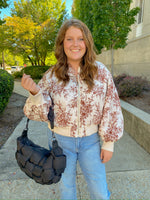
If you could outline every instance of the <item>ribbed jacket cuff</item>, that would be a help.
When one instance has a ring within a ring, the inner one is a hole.
[[[36,104],[42,104],[40,103],[44,101],[43,96],[40,90],[36,95],[32,95],[29,91],[29,100],[30,98],[32,102],[33,100],[34,104],[38,105]]]
[[[114,150],[114,142],[103,142],[102,149],[113,152]]]

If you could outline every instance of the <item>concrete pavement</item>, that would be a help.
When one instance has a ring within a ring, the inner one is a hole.
[[[123,137],[115,144],[115,151],[112,160],[106,164],[107,180],[109,189],[111,193],[111,199],[150,199],[150,155],[145,151],[125,132]],[[40,185],[36,183],[32,180],[27,177],[19,168],[17,164],[15,159],[16,143],[16,138],[21,134],[26,122],[26,117],[24,117],[18,125],[3,147],[0,151],[0,199],[42,199],[40,200],[49,199],[55,199],[55,200],[60,198],[58,189],[59,183],[55,185],[46,186]],[[48,147],[47,136],[47,124],[42,122],[30,121],[29,128],[29,136],[34,142],[43,146]],[[79,166],[77,168],[77,187],[78,199],[85,199],[89,200],[90,198],[88,191],[87,186]],[[19,82],[15,82],[14,92],[28,97],[28,92],[24,91],[21,87]]]

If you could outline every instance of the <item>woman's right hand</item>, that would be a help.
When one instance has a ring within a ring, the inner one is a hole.
[[[23,74],[21,81],[21,84],[23,88],[29,91],[32,95],[36,95],[39,91],[40,90],[38,86],[37,85],[30,76],[30,75]]]

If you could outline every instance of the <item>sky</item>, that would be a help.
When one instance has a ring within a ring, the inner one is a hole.
[[[14,0],[9,0],[8,3],[9,5],[10,6],[4,9],[0,9],[1,12],[0,17],[2,19],[3,19],[5,15],[7,16],[11,16],[10,15],[11,8],[13,8],[14,3],[13,5]],[[71,15],[71,10],[72,6],[71,8],[73,1],[74,0],[66,0],[66,8],[69,15],[70,17]],[[65,0],[61,0],[63,1]]]
[[[66,0],[66,8],[69,15],[71,16],[71,12],[73,1],[74,0]]]

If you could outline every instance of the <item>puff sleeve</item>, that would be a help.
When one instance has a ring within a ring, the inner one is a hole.
[[[99,126],[99,134],[101,137],[103,141],[102,149],[108,150],[109,151],[113,151],[114,142],[118,140],[122,137],[123,133],[124,124],[123,119],[123,117],[120,104],[120,100],[114,83],[111,75],[109,71],[108,72],[107,83],[107,87],[104,105],[103,109],[103,113],[100,125]]]
[[[40,81],[38,85],[40,89],[40,91],[35,95],[29,94],[29,96],[27,100],[26,101],[24,108],[24,112],[27,117],[32,120],[39,121],[43,121],[47,122],[48,120],[47,116],[49,111],[49,108],[52,103],[51,101],[50,94],[51,85],[49,79],[49,73],[48,73],[43,76],[43,77]]]

